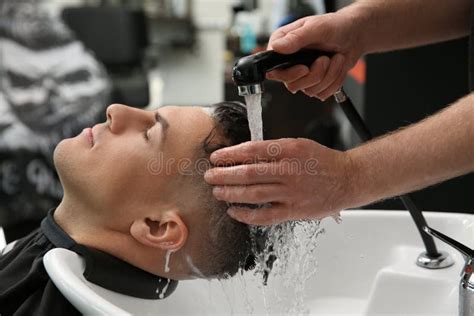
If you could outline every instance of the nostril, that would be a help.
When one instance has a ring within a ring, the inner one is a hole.
[[[109,128],[112,133],[120,133],[123,129],[127,127],[127,122],[131,120],[130,114],[129,107],[121,104],[112,104],[107,107],[106,113],[107,123]]]
[[[115,105],[113,104],[112,104],[108,106],[106,110],[106,116],[107,122],[110,126],[112,122],[112,113],[115,109]]]

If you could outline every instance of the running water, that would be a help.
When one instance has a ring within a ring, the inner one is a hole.
[[[294,221],[271,226],[251,226],[253,248],[256,255],[256,264],[255,273],[263,275],[263,285],[267,285],[271,272],[271,278],[283,280],[287,288],[293,296],[292,305],[279,306],[287,313],[297,314],[306,312],[304,305],[305,293],[305,284],[316,271],[316,260],[315,256],[316,238],[325,231],[320,229],[319,221]],[[263,140],[262,108],[261,103],[261,94],[245,96],[249,126],[251,134],[251,141]],[[253,211],[265,212],[264,207]],[[261,293],[266,297],[264,286]],[[339,217],[334,217],[337,222]],[[282,301],[281,297],[276,301]]]
[[[246,95],[245,100],[247,107],[247,113],[250,131],[251,133],[251,140],[263,140],[263,134],[262,113],[261,98],[261,94],[254,94],[252,95]]]

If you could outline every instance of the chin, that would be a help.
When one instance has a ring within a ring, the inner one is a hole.
[[[53,158],[55,167],[61,181],[64,186],[73,179],[77,178],[81,174],[77,174],[78,165],[78,155],[77,148],[75,151],[74,137],[69,139],[65,139],[58,143],[54,151]]]
[[[53,155],[54,164],[58,172],[59,172],[61,167],[66,160],[67,162],[68,154],[68,146],[70,142],[70,139],[65,139],[61,141],[60,141],[55,148]]]
[[[63,187],[65,195],[74,196],[82,200],[89,199],[96,194],[93,189],[97,179],[94,176],[93,170],[91,171],[90,164],[88,160],[87,149],[88,149],[82,139],[78,137],[65,139],[58,143],[54,151],[53,158],[55,167],[61,183]]]

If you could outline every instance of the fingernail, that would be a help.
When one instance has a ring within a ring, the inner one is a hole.
[[[214,161],[218,160],[220,155],[219,150],[214,152],[210,155],[210,160],[213,161]]]
[[[211,179],[213,175],[213,172],[211,170],[207,170],[204,174],[204,179],[207,181]]]
[[[273,48],[275,46],[287,46],[289,45],[289,41],[285,38],[280,38],[282,39],[279,39],[273,42],[272,44]]]
[[[337,62],[339,63],[343,63],[345,59],[345,58],[344,56],[339,54],[340,55],[335,56],[337,57]]]
[[[223,192],[223,187],[221,186],[215,186],[213,189],[213,194],[219,194]]]
[[[227,214],[234,219],[240,222],[241,222],[245,223],[244,222],[240,217],[239,219],[239,213],[242,213],[240,212],[234,208],[230,208],[227,210]]]
[[[237,213],[234,208],[230,208],[227,210],[227,214],[233,218],[236,219],[236,213]]]
[[[330,59],[324,59],[324,67],[327,68],[329,67],[330,63]]]

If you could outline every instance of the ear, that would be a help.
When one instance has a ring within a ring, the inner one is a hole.
[[[136,219],[131,225],[130,230],[131,235],[139,242],[147,246],[157,248],[164,250],[177,251],[186,243],[188,235],[188,229],[178,213],[174,210],[170,210],[162,213],[157,216]]]

